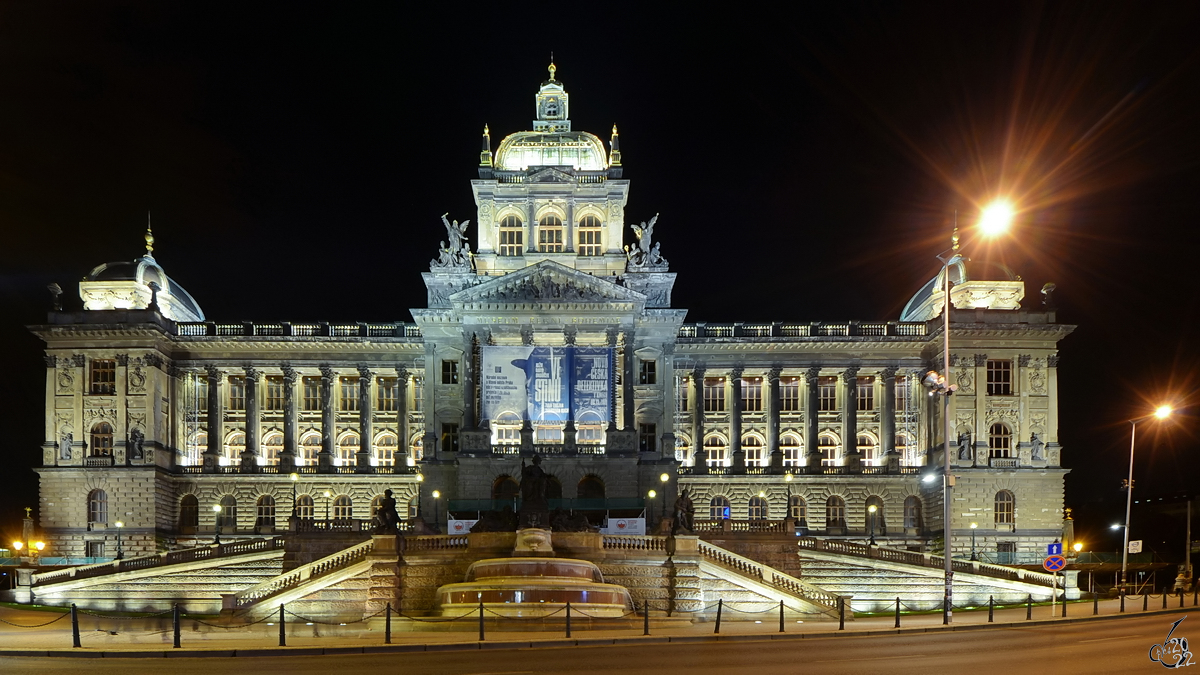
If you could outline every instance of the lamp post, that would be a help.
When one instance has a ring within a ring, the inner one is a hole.
[[[434,490],[431,494],[433,499],[434,511],[434,526],[436,527],[439,521],[438,512],[438,501],[441,495],[439,490]]]
[[[870,526],[870,533],[869,546],[873,547],[877,545],[874,535],[876,513],[878,509],[877,505],[872,504],[868,506],[868,510]]]
[[[117,550],[116,559],[119,560],[123,559],[122,536],[122,530],[125,523],[119,520],[114,523],[117,529]]]
[[[33,557],[33,564],[40,564],[40,559],[41,553],[44,549],[46,545],[43,541],[37,541],[33,543],[33,549],[32,553]]]
[[[289,476],[292,486],[292,516],[293,518],[298,516],[297,492],[297,486],[299,478],[298,473],[292,472]]]
[[[665,519],[666,504],[667,486],[670,479],[669,473],[665,473],[660,474],[660,481],[662,485],[664,498],[662,502],[660,522]]]
[[[323,493],[326,502],[325,517],[326,524],[327,528],[330,520],[330,505],[332,494],[330,490],[325,490]]]
[[[214,513],[215,521],[214,530],[215,534],[214,545],[219,546],[220,544],[219,533],[220,535],[222,505],[218,504],[214,504],[211,509]]]
[[[647,496],[650,501],[650,506],[648,510],[649,519],[652,519],[653,509],[653,500],[657,497],[657,492],[652,489],[648,491]]]
[[[976,549],[976,531],[978,527],[978,522],[970,522],[971,536],[971,552],[970,561],[978,561]]]
[[[1121,577],[1120,582],[1121,592],[1124,593],[1127,583],[1127,570],[1130,536],[1129,532],[1132,500],[1134,456],[1137,423],[1151,417],[1161,420],[1165,419],[1171,415],[1173,409],[1169,406],[1161,405],[1152,414],[1129,420],[1131,427],[1131,433],[1129,471],[1126,483],[1127,499],[1124,527],[1124,538],[1122,556]]]

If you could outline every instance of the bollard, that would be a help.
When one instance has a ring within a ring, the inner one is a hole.
[[[72,634],[73,640],[73,647],[77,648],[81,648],[80,634],[79,629],[77,608],[75,603],[71,603]]]
[[[1026,620],[1031,620],[1032,616],[1032,598],[1031,594],[1027,594],[1027,613]]]
[[[479,641],[485,641],[484,615],[484,605],[482,600],[479,605]]]
[[[988,621],[989,623],[994,622],[994,596],[989,596],[989,608]]]
[[[570,603],[571,602],[567,601],[566,605],[566,609],[565,638],[571,638],[571,616]]]
[[[643,611],[644,618],[643,635],[650,636],[649,617],[649,610],[648,599],[644,601],[644,613]]]
[[[1200,584],[1194,584],[1193,597],[1193,606],[1198,606],[1198,599],[1200,599]]]
[[[385,610],[385,644],[391,644],[391,609],[390,602],[387,602]]]
[[[949,598],[944,596],[943,601],[943,625],[950,625],[951,607]]]
[[[839,625],[839,630],[844,630],[845,614],[845,602],[843,597],[838,596]]]
[[[1181,589],[1179,593],[1179,607],[1182,608],[1184,607],[1184,593],[1182,589]]]
[[[1095,593],[1093,593],[1093,616],[1098,615],[1098,595]]]
[[[1143,597],[1143,611],[1146,611],[1148,608],[1148,602],[1149,594],[1144,592]]]
[[[1123,589],[1119,592],[1120,600],[1120,613],[1125,613],[1125,594]]]
[[[1067,616],[1067,604],[1065,594],[1063,599],[1061,613],[1061,617],[1066,618]]]
[[[722,615],[723,603],[723,599],[718,599],[718,609],[716,618],[714,634],[719,634]]]
[[[898,629],[901,626],[900,621],[900,616],[901,602],[899,597],[897,597],[895,603],[895,616],[894,627]]]
[[[173,606],[173,648],[180,648],[181,646],[180,611],[179,606],[176,602]]]
[[[285,613],[284,604],[279,605],[279,647],[286,647],[285,618]]]
[[[1168,594],[1165,588],[1164,591],[1162,595],[1162,609],[1166,609],[1167,607],[1167,598]]]
[[[785,632],[784,613],[784,607],[782,599],[779,604],[779,632],[781,633]]]

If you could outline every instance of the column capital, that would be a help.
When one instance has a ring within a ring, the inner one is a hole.
[[[294,385],[297,378],[297,372],[289,363],[284,363],[281,367],[284,384],[289,387]]]
[[[981,366],[985,366],[988,359],[988,354],[974,354],[974,363],[977,367]]]
[[[692,369],[690,377],[696,382],[703,379],[706,371],[702,366],[697,366]]]
[[[564,343],[569,346],[572,346],[576,344],[577,328],[569,325],[564,327]]]
[[[880,371],[881,377],[886,381],[891,382],[895,380],[898,371],[898,367],[894,366],[889,366],[884,368]]]
[[[222,371],[212,364],[204,366],[207,375],[207,379],[211,381],[218,381],[222,379],[223,375]]]
[[[119,366],[128,366],[129,359],[128,354],[118,354],[114,356]]]
[[[782,367],[776,366],[767,371],[766,378],[769,384],[774,385],[778,383],[782,372]]]
[[[406,367],[402,365],[396,365],[395,368],[397,378],[400,380],[401,386],[406,385],[407,380],[409,376],[409,373]]]
[[[858,366],[852,366],[845,369],[842,374],[842,379],[845,384],[855,384],[859,370],[860,370]]]
[[[336,376],[334,370],[327,364],[323,364],[319,366],[320,373],[323,379],[332,384]]]
[[[810,385],[816,383],[820,376],[821,370],[820,366],[812,365],[806,371],[806,380]]]
[[[258,382],[261,375],[261,372],[251,365],[245,365],[243,368],[247,382]]]
[[[373,375],[373,373],[366,364],[361,364],[357,366],[357,369],[361,379],[365,379],[369,382],[370,379]]]
[[[744,368],[739,366],[730,369],[729,374],[730,378],[735,381],[740,379],[744,372]]]

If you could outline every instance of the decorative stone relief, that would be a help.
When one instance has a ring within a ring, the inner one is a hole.
[[[1036,394],[1046,394],[1046,381],[1045,374],[1043,370],[1044,366],[1044,359],[1034,359],[1032,369],[1029,373],[1029,380],[1030,390]]]
[[[1019,355],[1017,360],[1020,367],[1029,367],[1032,357],[1028,354]]]
[[[46,354],[44,357],[44,362],[47,368],[55,368],[57,363],[57,358],[53,355]]]
[[[1059,365],[1059,354],[1053,354],[1048,357],[1047,361],[1048,367],[1057,368]]]
[[[73,392],[74,379],[69,368],[65,366],[59,370],[56,380],[58,394],[69,394]]]
[[[987,354],[974,354],[974,360],[975,366],[978,367],[985,366],[988,358]]]
[[[1018,431],[1019,417],[1019,411],[1011,409],[991,409],[987,411],[986,420],[989,427],[993,424],[1002,422],[1008,424],[1014,436],[1016,436]]]
[[[73,432],[73,426],[74,416],[72,412],[65,411],[55,413],[55,427],[60,434]]]
[[[957,383],[961,393],[973,393],[973,377],[971,369],[964,367],[959,370],[957,377]]]
[[[133,394],[139,394],[145,391],[146,378],[141,366],[141,359],[136,359],[134,368],[128,372],[127,378],[128,382],[128,393]]]
[[[961,433],[965,432],[972,433],[974,432],[974,413],[970,412],[963,412],[959,411],[956,416],[956,432]]]
[[[115,357],[118,365],[124,367],[129,365],[129,356],[126,354],[117,354]]]
[[[1046,426],[1047,416],[1045,413],[1035,413],[1030,416],[1030,431],[1034,433],[1043,434],[1044,436]]]
[[[72,364],[76,367],[81,368],[85,366],[86,360],[85,356],[81,354],[76,354],[72,356]]]

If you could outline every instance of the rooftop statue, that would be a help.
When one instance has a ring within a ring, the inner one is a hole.
[[[447,233],[449,244],[442,241],[438,259],[431,261],[431,269],[470,269],[472,256],[465,234],[470,221],[464,221],[460,224],[457,220],[452,222],[447,219],[447,214],[443,214],[441,218]]]
[[[652,244],[653,231],[658,217],[658,213],[648,221],[637,225],[631,225],[637,240],[635,247],[626,246],[625,249],[629,263],[628,267],[632,269],[667,266],[668,262],[660,255],[659,244]]]

